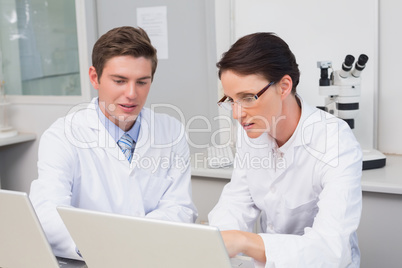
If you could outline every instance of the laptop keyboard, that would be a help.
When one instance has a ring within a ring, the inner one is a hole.
[[[246,268],[255,268],[254,262],[252,258],[245,256],[237,256],[235,257],[230,259],[231,264],[232,268],[239,268],[237,267]]]
[[[74,260],[75,259],[70,259],[59,257],[57,257],[57,260],[60,268],[88,268],[84,261]]]
[[[230,146],[220,147],[216,147],[210,146],[212,147],[208,147],[207,151],[208,155],[207,163],[209,168],[221,168],[228,167],[233,165],[234,158],[232,150]]]

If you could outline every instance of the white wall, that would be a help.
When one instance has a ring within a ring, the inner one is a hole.
[[[319,70],[316,66],[316,62],[320,60],[331,60],[335,69],[339,69],[346,54],[351,54],[357,57],[361,53],[366,53],[370,58],[362,75],[362,90],[359,115],[356,119],[354,133],[364,148],[374,147],[385,153],[402,154],[402,124],[400,119],[402,115],[402,110],[397,108],[402,97],[399,65],[402,60],[402,33],[398,28],[402,23],[402,19],[398,12],[402,7],[402,2],[387,0],[352,1],[284,0],[269,1],[259,0],[242,1],[238,0],[217,1],[217,30],[225,27],[226,31],[217,32],[217,46],[219,55],[229,47],[228,40],[234,41],[243,35],[259,31],[274,31],[287,42],[295,54],[300,66],[301,74],[301,80],[298,91],[311,105],[323,105],[323,96],[318,95],[318,86]],[[228,22],[228,15],[232,23]],[[228,31],[233,33],[228,35]]]
[[[364,71],[362,72],[360,112],[356,119],[354,132],[362,146],[366,148],[372,148],[374,143],[374,111],[373,98],[374,92],[377,88],[377,6],[377,0],[367,0],[353,1],[343,0],[333,1],[327,0],[323,1],[311,0],[298,1],[294,0],[274,0],[270,1],[258,0],[251,0],[247,1],[237,0],[234,4],[234,34],[236,39],[250,33],[263,31],[268,32],[274,32],[286,41],[295,55],[301,72],[300,83],[298,87],[299,94],[310,104],[316,106],[324,105],[324,96],[319,95],[319,86],[320,70],[317,66],[317,61],[328,60],[332,61],[334,70],[339,70],[347,54],[353,55],[357,61],[358,56],[363,53],[369,56],[369,60]]]
[[[402,18],[399,13],[402,9],[402,1],[380,0],[380,9],[379,54],[379,97],[378,140],[378,147],[382,152],[402,154],[402,110],[400,108],[402,97],[401,67],[402,57],[402,31],[399,29],[402,24]]]
[[[215,65],[216,61],[214,11],[214,0],[156,0],[152,1],[142,0],[121,0],[117,1],[97,0],[98,26],[100,35],[113,28],[126,25],[137,27],[137,8],[159,6],[166,6],[167,14],[167,35],[168,59],[159,59],[153,83],[145,106],[158,105],[155,111],[167,113],[179,119],[190,131],[188,131],[190,149],[192,152],[204,150],[209,145],[211,134],[217,127],[215,119],[218,113],[217,98],[216,70]],[[204,131],[195,132],[196,128]],[[210,125],[211,131],[207,130]]]

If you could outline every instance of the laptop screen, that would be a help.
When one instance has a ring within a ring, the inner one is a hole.
[[[67,207],[58,207],[57,209],[79,249],[89,267],[105,268],[110,267],[151,267],[200,268],[211,267],[228,268],[233,267],[226,251],[222,238],[218,229],[214,227],[196,224],[179,223],[98,212]],[[245,265],[247,261],[243,259],[236,262],[237,267],[254,267],[253,262],[248,260],[250,266]]]
[[[13,191],[3,190],[0,189],[0,255],[0,267],[40,267],[44,268],[65,267],[86,267],[85,263],[80,261],[64,259],[61,263],[57,260],[53,253],[30,201],[26,193]]]

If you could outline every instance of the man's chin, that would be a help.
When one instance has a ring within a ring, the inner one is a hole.
[[[130,129],[133,124],[134,124],[138,117],[138,115],[129,115],[131,116],[124,115],[121,115],[117,116],[113,116],[113,120],[116,125],[123,129],[126,129],[128,125],[129,127],[130,125]]]
[[[138,114],[134,115],[132,115],[119,117],[123,120],[118,120],[126,123],[135,122],[139,115]]]

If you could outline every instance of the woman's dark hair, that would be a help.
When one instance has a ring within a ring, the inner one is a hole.
[[[293,82],[292,93],[296,94],[296,88],[299,82],[300,72],[294,55],[285,41],[273,33],[266,33],[262,32],[244,36],[234,43],[230,49],[225,53],[217,64],[219,71],[219,79],[224,71],[230,70],[240,75],[246,75],[257,74],[262,76],[271,82],[277,82],[285,75],[289,75]]]

